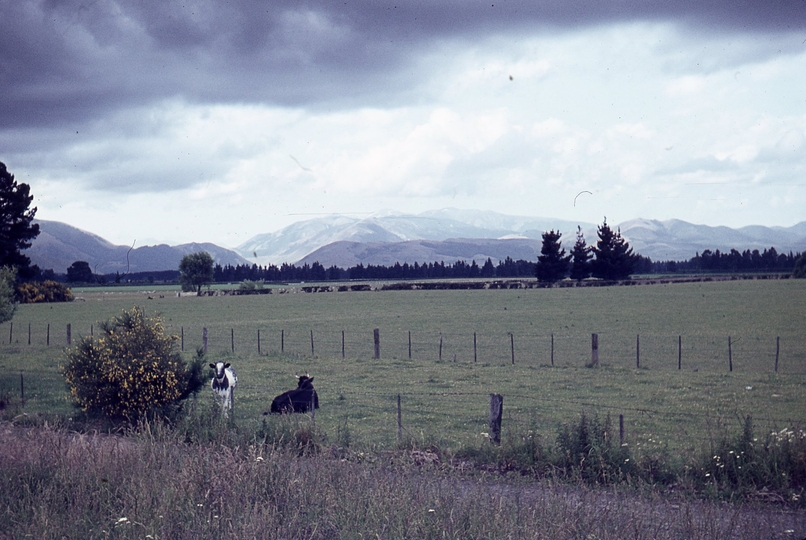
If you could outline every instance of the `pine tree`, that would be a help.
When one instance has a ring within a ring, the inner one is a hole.
[[[536,267],[536,274],[539,281],[544,282],[555,282],[564,278],[567,273],[570,257],[561,246],[560,240],[562,235],[559,231],[551,230],[542,234],[543,243]]]
[[[30,224],[35,216],[37,208],[29,208],[34,196],[30,195],[30,186],[24,183],[19,184],[15,181],[14,176],[8,172],[5,164],[0,161],[0,266],[10,266],[18,269],[21,278],[29,277],[31,271],[29,258],[20,252],[30,247],[32,240],[39,235],[39,224]]]
[[[598,233],[599,239],[596,245],[592,250],[596,258],[590,263],[593,277],[609,280],[627,279],[633,271],[636,259],[632,249],[627,242],[621,235],[620,230],[615,232],[607,225],[606,218],[602,225],[598,227]]]
[[[576,236],[576,241],[571,253],[572,260],[570,278],[576,280],[582,280],[590,276],[591,272],[590,263],[590,259],[592,258],[591,247],[587,246],[585,239],[580,226],[578,226],[578,230]]]

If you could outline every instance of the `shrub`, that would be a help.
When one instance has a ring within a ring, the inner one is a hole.
[[[242,281],[239,285],[239,289],[240,294],[259,294],[264,292],[265,281],[263,280],[254,281],[246,279]]]
[[[73,295],[71,290],[63,284],[53,281],[47,280],[43,282],[28,282],[17,285],[16,290],[16,296],[19,303],[62,302],[66,302],[73,301]]]
[[[198,391],[203,384],[202,358],[198,354],[189,367],[173,347],[176,336],[166,335],[161,319],[146,317],[142,309],[135,307],[100,325],[100,336],[81,338],[76,345],[67,351],[67,362],[62,368],[72,397],[83,410],[113,418],[136,420],[152,410],[169,414],[179,401]]]
[[[707,455],[703,455],[695,468],[691,471],[696,487],[703,492],[727,496],[744,495],[767,491],[780,494],[787,501],[804,505],[803,495],[806,491],[806,432],[797,426],[770,432],[763,441],[754,436],[752,419],[747,415],[741,435],[732,439],[725,437],[718,441]]]
[[[577,424],[569,426],[567,423],[560,428],[556,441],[556,452],[555,465],[559,470],[589,483],[611,483],[627,479],[634,474],[635,466],[626,447],[619,446],[614,443],[612,426],[609,414],[602,423],[597,414],[590,420],[583,411]]]

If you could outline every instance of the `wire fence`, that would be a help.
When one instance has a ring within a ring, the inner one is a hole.
[[[806,335],[784,337],[758,334],[719,335],[705,332],[691,335],[647,333],[643,334],[561,332],[507,333],[445,333],[437,331],[410,331],[398,328],[357,331],[306,328],[300,325],[277,328],[249,326],[227,327],[213,325],[209,327],[175,326],[167,327],[177,338],[177,344],[183,352],[200,348],[206,351],[264,355],[279,354],[326,358],[387,358],[467,363],[541,365],[565,367],[598,364],[645,369],[683,369],[687,370],[806,373]],[[78,329],[69,324],[58,328],[49,324],[42,327],[9,323],[7,340],[0,341],[0,346],[59,347],[69,346],[79,337],[95,334],[96,328]]]
[[[741,431],[744,415],[752,413],[755,429],[761,441],[768,433],[790,426],[804,426],[803,406],[792,407],[791,411],[752,405],[750,409],[737,407],[734,402],[709,401],[708,408],[679,407],[679,402],[666,397],[646,396],[639,403],[625,394],[603,396],[593,391],[581,397],[547,392],[510,392],[503,391],[503,439],[537,433],[545,440],[553,440],[559,426],[577,421],[581,413],[611,418],[613,432],[635,449],[672,448],[700,448],[713,444],[726,434],[736,437]],[[354,385],[328,381],[318,388],[323,409],[318,414],[329,418],[329,431],[339,430],[339,426],[361,426],[353,429],[361,443],[390,446],[409,438],[426,442],[445,436],[479,440],[490,435],[489,412],[490,395],[500,390],[491,386],[489,391],[453,391],[447,383],[445,389],[414,391],[409,387],[404,390],[356,391]],[[55,366],[29,367],[0,374],[0,402],[30,401],[35,410],[64,410],[64,378]],[[273,393],[266,390],[264,379],[243,376],[236,394],[235,417],[245,412],[237,401],[244,398],[250,415],[260,419],[260,412],[268,409]],[[285,354],[310,356],[310,333],[298,335],[281,331],[276,343],[262,343],[264,358],[270,347],[279,346],[279,341],[285,339]],[[329,341],[314,333],[314,353],[332,356],[341,361],[341,331],[331,332]],[[437,360],[439,344],[412,339],[413,362],[423,365]],[[504,369],[512,364],[511,354],[502,354],[491,345],[482,348],[477,334],[476,345],[482,363],[481,350]],[[361,350],[368,357],[374,353],[373,334],[369,335],[371,344],[350,341],[345,333],[345,361],[350,361],[350,351]],[[606,345],[606,336],[599,336],[600,363],[617,350],[616,344],[635,347],[635,341],[626,339]],[[459,346],[443,337],[443,362],[447,368],[455,361],[446,355]],[[232,338],[236,333],[208,332],[208,347],[213,347],[217,339]],[[668,367],[661,363],[645,369],[677,369],[675,356]],[[515,338],[515,363],[526,362]],[[234,340],[236,351],[250,343],[257,349],[256,341]],[[512,336],[499,337],[499,346],[512,345]],[[185,346],[202,345],[202,339],[190,340],[187,335]],[[586,336],[587,357],[581,361],[590,362],[590,336]],[[406,332],[404,343],[396,346],[408,354],[408,336]],[[541,336],[537,343],[550,346],[550,337]],[[746,369],[740,355],[733,369]],[[441,381],[426,381],[422,386],[439,387]],[[200,395],[201,399],[213,398],[207,387]],[[473,363],[472,356],[459,358],[455,362]],[[555,335],[555,353],[564,349]],[[260,357],[239,360],[245,363],[261,362]],[[704,338],[699,342],[703,346],[716,343]],[[24,352],[29,348],[24,344],[12,345]],[[472,350],[472,336],[470,345],[462,344],[463,350]],[[643,335],[639,340],[639,349],[644,350]],[[554,365],[562,366],[559,354]],[[330,433],[332,440],[337,441],[338,435]],[[221,344],[231,348],[233,341]],[[39,346],[34,339],[31,349]],[[439,339],[439,334],[426,336]]]
[[[180,332],[182,349],[201,347],[206,350],[264,354],[275,353],[314,357],[341,358],[387,358],[466,363],[576,366],[600,363],[642,369],[673,369],[802,373],[806,372],[806,338],[783,339],[779,336],[698,334],[692,335],[639,334],[629,335],[610,333],[583,334],[579,333],[452,333],[375,329],[364,332],[355,332],[294,328],[238,330],[231,328],[194,329],[181,327]]]

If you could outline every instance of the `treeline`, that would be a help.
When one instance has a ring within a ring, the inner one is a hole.
[[[685,273],[708,272],[726,272],[730,273],[743,272],[792,272],[801,253],[779,253],[772,247],[761,252],[757,249],[752,251],[748,249],[742,252],[734,249],[722,253],[719,249],[713,251],[706,250],[687,261],[668,261],[652,263],[652,273]]]
[[[214,281],[219,283],[249,281],[281,282],[361,280],[382,279],[486,278],[535,277],[536,270],[535,262],[507,258],[495,265],[489,257],[481,266],[476,261],[466,262],[461,260],[453,263],[396,263],[392,266],[359,264],[345,269],[334,266],[326,268],[318,262],[297,266],[285,263],[280,266],[240,265],[214,265]],[[636,255],[634,274],[651,274],[713,272],[792,272],[801,253],[779,254],[773,247],[760,252],[747,250],[741,253],[734,249],[728,252],[706,250],[687,261],[653,261],[647,257]]]
[[[453,263],[396,263],[392,266],[359,264],[345,269],[335,266],[325,267],[317,262],[298,266],[285,263],[281,265],[214,265],[214,283],[235,283],[245,281],[285,282],[363,280],[385,279],[404,280],[467,278],[519,278],[536,277],[536,263],[520,259],[516,261],[509,257],[496,264],[489,258],[480,266],[476,261],[466,262],[461,260]],[[687,261],[653,261],[647,257],[635,255],[633,274],[677,274],[723,272],[729,273],[744,272],[792,272],[801,253],[779,253],[772,247],[762,251],[749,249],[741,252],[735,249],[723,252],[719,250],[706,250]],[[70,283],[174,283],[178,281],[180,271],[174,270],[120,274],[92,274],[78,278],[71,274],[57,274],[50,270],[38,272],[34,279],[41,281],[48,280]]]
[[[407,279],[525,277],[535,277],[535,263],[523,260],[516,260],[508,257],[495,265],[489,257],[480,267],[476,261],[468,263],[462,260],[447,264],[443,262],[419,263],[396,263],[391,266],[359,264],[345,269],[334,266],[327,268],[317,262],[296,266],[292,264],[261,266],[256,264],[248,265],[215,265],[213,274],[215,282],[240,282],[245,280],[275,282],[357,280],[368,279]]]

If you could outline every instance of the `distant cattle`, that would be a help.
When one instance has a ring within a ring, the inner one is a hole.
[[[222,414],[225,418],[228,416],[229,411],[233,409],[234,399],[234,389],[237,385],[237,376],[230,363],[217,362],[216,364],[210,363],[210,367],[215,371],[211,384],[211,388],[218,396],[221,400]]]
[[[290,390],[276,397],[272,402],[270,412],[273,413],[281,413],[308,412],[312,405],[314,409],[319,408],[318,396],[313,386],[313,382],[314,378],[306,374],[302,376],[298,376],[298,386],[295,390]]]

